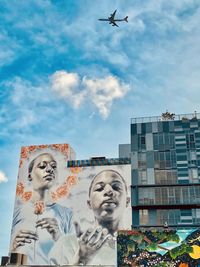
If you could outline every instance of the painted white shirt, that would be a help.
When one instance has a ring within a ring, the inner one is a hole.
[[[28,260],[27,265],[48,265],[50,264],[48,256],[49,252],[53,246],[55,242],[52,238],[52,236],[48,233],[47,229],[41,229],[40,227],[36,228],[36,221],[43,218],[56,218],[60,231],[62,235],[69,233],[74,233],[74,229],[72,221],[72,213],[71,209],[64,207],[57,203],[46,206],[45,210],[42,215],[38,215],[34,214],[34,206],[32,203],[28,202],[21,207],[16,209],[14,213],[12,231],[11,236],[11,248],[14,239],[17,233],[21,230],[29,230],[37,233],[39,237],[39,240],[33,241],[29,244],[25,243],[25,245],[17,248],[15,252],[24,254],[28,256]]]
[[[64,236],[63,236],[57,240],[54,245],[49,254],[50,262],[50,264],[57,265],[69,265],[73,264],[74,256],[77,252],[79,247],[78,242],[78,238],[73,234],[68,234]],[[90,261],[86,263],[88,264],[86,265],[115,265],[117,256],[116,249],[116,241],[114,240],[109,240],[104,243],[101,248],[98,249],[96,253],[92,256]]]

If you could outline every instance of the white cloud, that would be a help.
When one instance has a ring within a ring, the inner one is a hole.
[[[110,112],[110,109],[114,100],[117,99],[121,98],[128,92],[129,88],[130,87],[126,84],[122,83],[121,84],[117,78],[112,76],[108,76],[103,79],[90,79],[84,78],[83,82],[86,87],[91,100],[98,109],[103,118],[107,118]]]
[[[73,108],[77,108],[84,102],[88,101],[94,104],[98,110],[101,116],[105,119],[107,118],[110,112],[111,107],[114,100],[119,99],[125,96],[129,89],[129,85],[119,81],[117,77],[110,75],[104,78],[88,79],[90,78],[85,77],[82,79],[80,79],[79,75],[75,73],[70,73],[63,71],[58,71],[54,73],[51,77],[51,86],[53,91],[58,94],[58,96],[64,99],[67,103],[72,105]]]
[[[3,171],[0,170],[0,183],[5,182],[9,181],[8,180],[8,179]]]
[[[78,74],[74,73],[69,73],[65,71],[57,71],[51,76],[52,86],[52,90],[59,95],[59,96],[67,101],[71,102],[71,103],[74,108],[78,108],[84,99],[85,93],[84,91],[79,91],[80,81]]]

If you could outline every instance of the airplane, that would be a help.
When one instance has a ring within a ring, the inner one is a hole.
[[[108,21],[110,25],[111,24],[113,25],[111,26],[115,26],[119,27],[116,22],[124,21],[128,22],[128,16],[124,17],[126,18],[120,19],[115,19],[115,15],[117,10],[116,10],[110,15],[111,16],[107,18],[109,19],[98,19],[101,21]]]

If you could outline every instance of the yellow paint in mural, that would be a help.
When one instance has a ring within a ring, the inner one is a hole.
[[[188,254],[190,255],[190,257],[194,259],[199,259],[200,257],[200,246],[194,245],[191,247],[193,248],[193,252]]]

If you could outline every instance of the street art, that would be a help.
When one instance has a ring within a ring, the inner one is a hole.
[[[117,231],[120,229],[131,229],[131,215],[130,195],[131,177],[130,164],[81,167],[67,167],[70,150],[67,144],[61,145],[49,145],[22,147],[20,158],[19,172],[16,189],[16,195],[12,227],[10,247],[10,253],[18,253],[27,255],[27,265],[97,265],[101,264],[106,265],[115,265],[117,257],[116,246]]]
[[[120,267],[140,267],[152,266],[157,267],[196,267],[200,266],[200,228],[196,229],[186,229],[174,230],[170,229],[158,230],[155,229],[149,230],[134,229],[130,231],[119,231],[117,239],[117,265]]]
[[[70,150],[69,145],[66,144],[56,145],[46,145],[22,147],[21,151],[17,184],[16,189],[16,195],[11,235],[10,250],[11,253],[19,253],[27,255],[28,260],[28,264],[41,265],[49,264],[48,254],[53,246],[62,235],[75,231],[72,219],[73,211],[65,205],[61,205],[60,202],[62,198],[67,198],[72,187],[76,185],[77,180],[77,176],[67,170],[67,161],[69,157]]]

